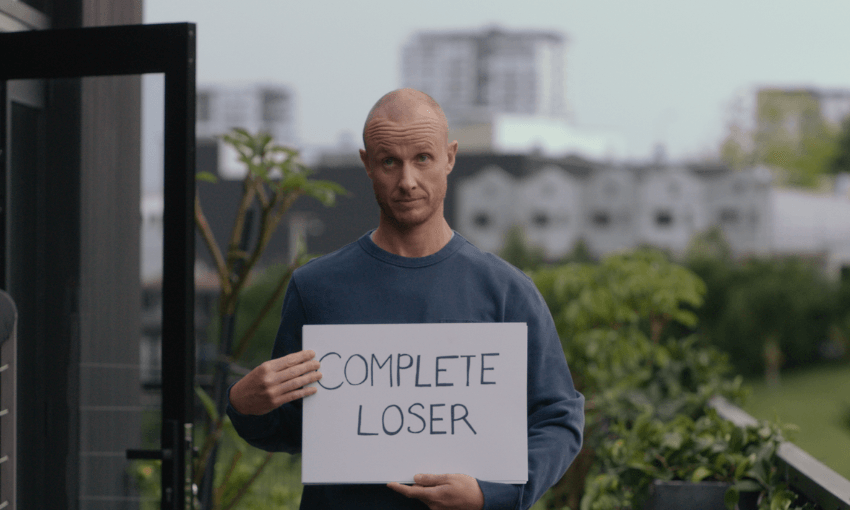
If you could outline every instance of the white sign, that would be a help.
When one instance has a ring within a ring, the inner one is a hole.
[[[527,329],[526,323],[437,323],[433,324],[344,325],[308,325],[303,328],[303,348],[316,351],[322,376],[317,393],[303,400],[302,482],[306,484],[412,482],[415,474],[463,473],[488,482],[525,483],[528,478],[526,389]]]

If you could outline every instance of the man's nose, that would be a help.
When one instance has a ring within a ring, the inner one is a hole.
[[[400,173],[398,186],[405,190],[414,190],[417,186],[415,175],[416,170],[414,169],[412,164],[406,161],[403,165]]]

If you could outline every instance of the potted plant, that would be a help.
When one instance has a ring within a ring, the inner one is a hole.
[[[720,417],[714,409],[706,408],[704,414],[696,419],[681,414],[666,422],[645,413],[632,422],[624,420],[611,423],[607,434],[598,449],[598,461],[594,474],[590,477],[581,506],[582,510],[641,508],[658,510],[670,508],[764,510],[814,508],[797,502],[797,495],[783,485],[775,468],[775,454],[784,437],[782,433],[794,427],[766,422],[742,427]]]

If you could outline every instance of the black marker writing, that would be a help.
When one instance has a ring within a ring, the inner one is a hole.
[[[435,364],[435,386],[439,387],[444,386],[453,386],[453,383],[440,383],[439,378],[440,372],[446,372],[446,369],[440,369],[440,359],[455,359],[459,356],[437,356]]]
[[[491,371],[495,369],[492,367],[485,367],[485,357],[490,356],[498,356],[500,353],[481,353],[481,385],[494,384],[497,382],[493,381],[484,381],[484,371]]]
[[[397,386],[401,386],[400,375],[401,370],[410,368],[413,364],[413,357],[408,354],[399,353],[397,356],[397,360],[396,369],[397,373],[396,384]],[[402,366],[401,361],[402,356],[406,357],[409,362],[406,366]]]
[[[365,433],[361,431],[362,421],[362,410],[363,406],[361,405],[359,406],[358,417],[358,425],[357,434],[367,436],[378,435],[378,433]]]
[[[355,354],[350,357],[346,362],[344,369],[344,374],[346,381],[349,385],[356,386],[361,384],[365,382],[368,377],[368,364],[363,356],[359,354]],[[349,377],[349,362],[356,357],[362,361],[364,368],[363,380],[357,383],[352,383]],[[482,373],[482,381],[483,379],[483,371]]]
[[[389,363],[389,370],[388,368],[390,387],[394,386],[393,385],[392,372],[392,357],[391,353],[383,363],[379,363],[377,358],[376,358],[375,354],[371,354],[371,385],[374,386],[375,363],[377,363],[378,369],[382,369],[385,365]]]
[[[407,428],[408,432],[416,434],[420,433],[425,430],[426,426],[426,422],[424,418],[420,415],[413,411],[414,406],[418,406],[424,410],[424,406],[420,403],[414,403],[408,408],[408,412],[414,416],[416,416],[421,422],[421,427],[418,431],[414,431],[409,427]]]

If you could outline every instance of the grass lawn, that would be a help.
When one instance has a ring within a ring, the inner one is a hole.
[[[845,364],[783,373],[779,387],[769,388],[762,379],[746,381],[753,391],[743,408],[750,414],[759,419],[776,420],[797,425],[800,430],[791,437],[791,441],[844,477],[850,480],[850,365]]]

